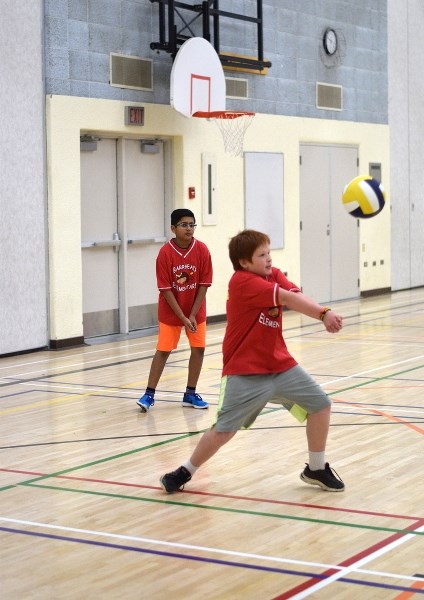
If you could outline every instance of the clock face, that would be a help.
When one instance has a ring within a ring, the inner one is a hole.
[[[329,28],[325,31],[323,41],[325,52],[329,55],[334,55],[337,50],[338,44],[337,35],[334,29]]]

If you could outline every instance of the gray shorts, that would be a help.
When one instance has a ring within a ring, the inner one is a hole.
[[[308,415],[315,413],[331,405],[331,401],[324,391],[303,368],[298,365],[284,372],[273,374],[251,375],[232,375],[222,377],[220,393],[216,419],[214,424],[217,432],[231,432],[250,427],[267,403],[280,404],[293,414],[299,421],[303,421]]]

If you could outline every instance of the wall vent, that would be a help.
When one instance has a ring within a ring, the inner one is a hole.
[[[246,79],[226,77],[225,79],[226,85],[226,98],[244,99],[248,99],[248,80]]]
[[[343,90],[342,86],[337,85],[333,85],[322,83],[317,82],[316,87],[316,107],[320,109],[335,110],[341,111],[343,108]]]
[[[135,89],[149,91],[153,91],[153,60],[110,53],[110,85],[116,87]]]

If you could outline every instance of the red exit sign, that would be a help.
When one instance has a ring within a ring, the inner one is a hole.
[[[144,107],[125,106],[125,125],[129,125],[144,126]]]

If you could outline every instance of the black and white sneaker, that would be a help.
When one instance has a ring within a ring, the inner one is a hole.
[[[324,490],[332,492],[339,492],[344,491],[345,487],[344,483],[335,471],[330,466],[327,462],[324,469],[312,471],[307,463],[304,470],[300,475],[301,480],[308,484],[321,486],[320,487]]]
[[[191,480],[191,474],[184,466],[180,466],[179,468],[172,472],[166,474],[160,477],[160,482],[163,489],[168,493],[172,493],[178,490],[182,490],[187,482]]]

